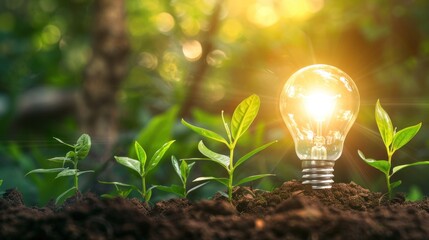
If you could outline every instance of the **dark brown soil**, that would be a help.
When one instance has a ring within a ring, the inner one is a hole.
[[[348,184],[336,183],[332,189],[314,191],[295,180],[284,184],[272,192],[266,192],[244,188],[237,188],[234,193],[234,200],[232,204],[219,196],[215,196],[213,200],[206,200],[191,202],[185,199],[173,199],[156,203],[153,207],[134,199],[100,199],[90,194],[84,196],[81,200],[71,199],[58,209],[54,205],[43,208],[31,208],[23,205],[21,194],[14,190],[6,192],[0,202],[0,239],[199,239],[312,239],[429,239],[429,199],[414,203],[406,202],[401,196],[389,202],[385,200],[380,193],[373,193],[353,183]]]

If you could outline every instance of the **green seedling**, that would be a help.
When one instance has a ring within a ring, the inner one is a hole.
[[[226,133],[228,139],[213,131],[198,127],[191,124],[182,119],[182,123],[189,128],[202,136],[216,141],[225,144],[229,151],[229,156],[217,153],[207,148],[202,140],[199,142],[198,147],[199,151],[208,158],[196,158],[192,160],[208,160],[216,163],[224,168],[228,174],[228,178],[223,178],[211,176],[195,178],[194,182],[203,181],[216,181],[226,186],[228,191],[228,195],[224,194],[231,202],[232,198],[232,189],[236,186],[265,177],[275,175],[273,174],[260,174],[246,177],[237,181],[234,181],[234,173],[238,166],[239,166],[248,160],[254,155],[278,141],[273,141],[257,148],[246,154],[236,161],[234,160],[235,156],[235,149],[240,138],[249,128],[256,117],[258,113],[260,105],[260,98],[256,95],[252,95],[240,103],[234,111],[230,125],[226,122],[222,112],[221,116]]]
[[[152,195],[152,189],[157,186],[153,186],[149,188],[146,187],[146,178],[149,172],[155,169],[160,162],[165,153],[170,147],[174,140],[172,140],[164,144],[162,147],[157,150],[149,161],[147,161],[147,156],[145,151],[141,145],[136,141],[134,145],[138,160],[127,157],[123,157],[115,156],[116,161],[120,164],[130,169],[138,174],[140,178],[141,182],[141,188],[131,184],[127,184],[119,182],[106,182],[100,181],[100,183],[114,185],[118,191],[118,195],[122,197],[127,197],[132,190],[136,190],[142,197],[146,201],[144,202],[149,202]],[[105,197],[113,197],[113,195],[106,194]],[[122,191],[122,188],[127,189]]]
[[[203,186],[209,182],[202,183],[188,190],[187,189],[187,181],[191,170],[195,163],[195,162],[190,163],[188,164],[185,160],[181,160],[181,162],[179,166],[179,161],[173,156],[172,155],[171,162],[173,167],[176,173],[179,177],[181,181],[182,185],[181,186],[173,184],[174,185],[168,186],[159,186],[161,185],[156,186],[156,188],[162,191],[173,193],[181,197],[186,198],[190,192],[191,192]]]
[[[74,183],[72,187],[68,189],[57,197],[55,203],[57,203],[64,197],[71,192],[74,191],[77,196],[79,193],[79,176],[86,173],[94,172],[93,170],[81,171],[78,168],[78,163],[87,157],[91,147],[91,140],[89,134],[82,134],[74,145],[68,144],[57,138],[53,138],[62,144],[67,146],[73,149],[67,153],[65,157],[56,157],[48,159],[48,161],[61,164],[61,167],[57,168],[43,169],[36,169],[31,171],[26,174],[27,175],[35,173],[58,173],[55,178],[65,177],[72,176]]]
[[[101,197],[106,198],[117,198],[115,197],[127,198],[129,194],[134,190],[132,189],[137,189],[135,186],[118,182],[111,182],[99,181],[99,183],[110,185],[114,185],[115,189],[115,194],[102,194]]]
[[[389,198],[391,198],[393,189],[399,186],[403,182],[400,180],[391,183],[391,177],[400,170],[412,166],[421,165],[425,165],[429,164],[429,161],[424,161],[416,162],[409,164],[399,165],[392,168],[392,158],[394,153],[405,145],[417,134],[421,127],[421,123],[411,126],[405,128],[399,131],[394,128],[388,113],[382,108],[379,99],[376,104],[375,113],[375,117],[376,121],[381,137],[386,148],[387,156],[387,160],[375,160],[370,158],[366,158],[364,154],[359,150],[358,151],[359,156],[368,164],[373,167],[384,173],[386,181]]]

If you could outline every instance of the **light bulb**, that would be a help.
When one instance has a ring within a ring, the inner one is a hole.
[[[320,64],[305,67],[294,73],[286,82],[281,93],[280,100],[280,108],[281,114],[293,138],[297,155],[302,164],[302,176],[303,184],[310,184],[313,189],[322,189],[331,188],[333,181],[334,163],[341,155],[346,136],[357,116],[359,109],[360,98],[358,90],[352,79],[343,71],[336,67]]]

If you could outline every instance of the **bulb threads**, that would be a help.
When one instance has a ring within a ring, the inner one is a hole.
[[[332,178],[334,177],[333,172],[334,172],[334,168],[335,160],[319,160],[309,159],[307,160],[302,160],[302,183],[311,185],[313,189],[330,189],[334,182]]]

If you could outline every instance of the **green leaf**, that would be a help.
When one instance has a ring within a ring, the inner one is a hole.
[[[182,173],[178,163],[178,160],[174,157],[176,156],[171,156],[171,162],[174,169],[177,174],[181,180],[183,180],[182,175]]]
[[[234,167],[235,168],[236,168],[240,165],[246,161],[251,157],[268,147],[274,143],[279,142],[276,140],[274,141],[273,141],[257,148],[248,153],[239,159],[236,163]]]
[[[56,198],[55,203],[56,204],[58,204],[59,201],[72,191],[74,190],[78,190],[74,187],[73,187],[69,189],[64,192]]]
[[[91,139],[89,135],[87,134],[82,134],[78,139],[76,145],[75,150],[77,154],[79,160],[81,160],[85,158],[88,154],[90,150],[91,146]]]
[[[253,181],[258,179],[270,176],[275,176],[275,174],[260,174],[258,175],[254,175],[246,177],[240,180],[236,185],[237,186],[241,185],[247,182]]]
[[[155,186],[151,186],[148,190],[147,188],[146,195],[144,196],[145,202],[149,202],[151,198],[153,191],[151,190],[157,187]]]
[[[116,156],[114,157],[118,163],[137,172],[140,175],[142,175],[140,162],[137,160],[126,157],[120,157]]]
[[[69,158],[67,157],[55,157],[53,158],[48,159],[48,161],[59,163],[60,163],[64,164],[65,162],[72,163],[74,162]]]
[[[393,136],[394,132],[392,123],[390,118],[388,114],[382,107],[379,100],[377,100],[375,111],[375,117],[377,125],[383,141],[386,147],[390,146],[391,142],[392,144]]]
[[[119,196],[123,198],[127,198],[128,196],[133,190],[132,188],[128,188],[130,189],[122,190],[118,190],[118,192]]]
[[[229,171],[228,167],[230,163],[230,159],[228,156],[213,152],[204,145],[203,141],[200,141],[198,145],[198,148],[200,152],[211,160],[219,164]]]
[[[242,101],[237,107],[234,112],[232,117],[231,128],[232,136],[236,142],[241,136],[245,132],[246,132],[249,127],[256,117],[258,113],[260,105],[260,98],[254,94]]]
[[[191,162],[193,163],[189,163],[187,169],[187,175],[188,177],[192,168],[195,164],[195,162]],[[182,161],[184,161],[183,159]]]
[[[56,178],[70,176],[75,175],[78,170],[76,169],[67,169],[69,168],[65,169],[59,173],[57,175],[55,178],[56,180]]]
[[[165,153],[175,141],[176,140],[173,140],[166,143],[159,149],[158,149],[152,157],[150,161],[145,174],[152,170],[157,166],[164,155]]]
[[[421,123],[419,123],[419,124],[405,128],[399,131],[394,135],[393,140],[392,146],[394,150],[397,150],[404,146],[406,144],[417,134],[421,127]]]
[[[193,187],[186,192],[186,196],[187,195],[192,192],[205,185],[209,183],[210,182],[206,182],[199,184]]]
[[[385,160],[377,160],[366,158],[363,153],[359,150],[358,149],[358,153],[361,158],[369,165],[377,169],[382,172],[386,175],[389,175],[390,168],[391,166],[389,162]]]
[[[103,184],[114,185],[126,187],[137,188],[136,186],[132,185],[119,182],[112,182],[98,181],[98,182]]]
[[[118,195],[110,194],[101,194],[100,197],[103,198],[108,199],[112,199],[117,198],[119,194]]]
[[[171,193],[176,194],[182,197],[185,197],[184,192],[185,191],[182,186],[174,185],[168,186],[157,185],[156,188],[157,189],[162,191]]]
[[[219,194],[224,197],[228,199],[229,199],[229,198],[228,194],[222,191],[218,191]]]
[[[146,162],[147,158],[147,156],[145,151],[141,145],[136,141],[135,142],[135,149],[137,156],[137,157],[140,162],[140,168],[141,168],[140,172],[144,172]]]
[[[399,171],[400,170],[407,167],[421,165],[429,165],[429,161],[419,161],[421,162],[417,162],[409,164],[399,165],[394,167],[392,171],[392,175]]]
[[[400,185],[402,182],[403,181],[399,180],[397,181],[396,181],[390,184],[390,186],[391,190],[392,190]]]
[[[66,143],[60,139],[55,137],[53,137],[54,139],[64,145],[68,146],[72,148],[74,148],[76,147],[70,144]]]
[[[182,160],[184,163],[181,164],[181,171],[182,169],[182,167],[185,174],[183,182],[185,185],[190,174],[190,172],[192,168],[195,164],[195,162],[194,162],[187,164],[186,161]],[[187,166],[183,168],[182,164],[185,165]]]
[[[73,160],[76,155],[77,154],[73,151],[69,151],[68,153],[67,151],[66,158],[70,158],[68,159]]]
[[[224,116],[224,112],[222,109],[221,115],[223,124],[228,137],[229,141],[232,142],[232,136],[229,126],[225,120]]]
[[[85,171],[78,171],[77,176],[79,176],[83,174],[89,173],[93,173],[96,171],[92,170],[87,170]]]
[[[186,161],[182,161],[180,165],[180,167],[182,182],[185,182],[186,183],[189,172],[188,169],[188,163],[187,165]]]
[[[204,181],[216,181],[226,186],[228,186],[228,181],[230,181],[226,178],[209,177],[199,177],[195,179],[194,178],[193,182]]]
[[[60,172],[66,169],[64,168],[53,168],[49,169],[36,169],[29,172],[24,176],[26,176],[30,174],[37,173],[55,173]]]
[[[4,180],[0,180],[0,187],[2,185],[3,181]]]
[[[229,147],[229,143],[225,140],[227,139],[224,138],[220,135],[210,130],[205,129],[200,127],[195,126],[187,122],[183,119],[182,120],[182,124],[184,124],[184,125],[200,135],[225,144]]]

